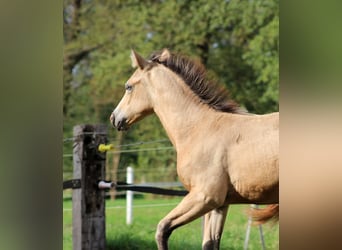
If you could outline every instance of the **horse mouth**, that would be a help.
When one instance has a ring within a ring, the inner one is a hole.
[[[110,121],[113,127],[116,128],[117,128],[118,131],[124,131],[128,130],[129,127],[126,121],[128,120],[125,118],[124,118],[120,120],[116,120],[115,117],[114,112],[113,112],[110,117]]]
[[[117,130],[120,131],[127,131],[129,128],[128,124],[126,123],[126,119],[123,119],[119,121],[118,122],[116,125]]]

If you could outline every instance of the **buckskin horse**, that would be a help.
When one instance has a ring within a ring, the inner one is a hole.
[[[204,215],[204,223],[202,249],[219,249],[220,241],[229,204],[263,204],[268,206],[254,211],[254,217],[256,221],[262,223],[272,218],[279,218],[279,113],[260,115],[249,114],[230,99],[228,91],[208,79],[205,68],[201,63],[179,54],[171,53],[168,48],[154,53],[146,60],[132,49],[131,54],[132,66],[137,69],[125,84],[125,93],[121,101],[110,116],[111,123],[120,131],[127,130],[132,124],[153,113],[158,116],[167,134],[177,153],[177,173],[188,193],[178,205],[159,222],[155,236],[157,244],[159,250],[168,250],[168,240],[173,230]]]

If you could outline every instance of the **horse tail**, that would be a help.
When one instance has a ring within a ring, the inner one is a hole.
[[[271,220],[275,221],[276,223],[279,219],[279,204],[271,204],[273,205],[269,205],[264,208],[258,208],[253,206],[249,213],[249,214],[252,218],[255,224],[263,224]]]

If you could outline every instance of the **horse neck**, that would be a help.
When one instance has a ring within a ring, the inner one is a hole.
[[[154,103],[154,111],[159,118],[169,137],[172,143],[176,147],[187,138],[191,134],[192,130],[202,124],[207,120],[208,116],[213,115],[214,111],[204,104],[200,102],[193,92],[182,81],[179,77],[164,77],[164,79],[156,81],[153,86],[152,102]]]

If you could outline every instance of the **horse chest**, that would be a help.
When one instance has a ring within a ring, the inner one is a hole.
[[[202,151],[200,152],[190,152],[182,154],[178,154],[177,165],[177,173],[180,180],[189,191],[191,187],[200,186],[215,186],[219,178],[226,176],[224,167],[224,157],[217,152],[213,153]]]

